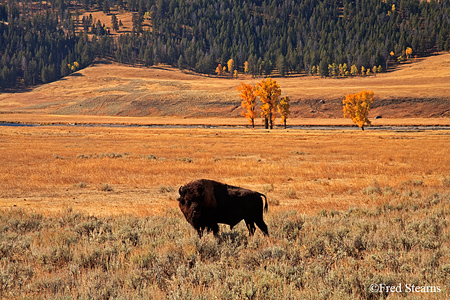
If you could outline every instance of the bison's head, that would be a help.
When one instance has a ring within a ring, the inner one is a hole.
[[[180,187],[179,191],[180,197],[178,198],[179,206],[186,218],[191,224],[195,224],[198,219],[200,218],[202,209],[202,205],[204,201],[204,188],[202,184],[197,182],[194,182],[181,187]]]

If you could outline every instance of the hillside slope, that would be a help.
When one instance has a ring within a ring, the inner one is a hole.
[[[262,79],[243,75],[238,79],[208,77],[185,73],[175,69],[162,66],[148,68],[130,67],[108,62],[98,62],[93,65],[55,82],[38,87],[26,92],[0,94],[0,113],[39,113],[69,115],[142,116],[226,117],[238,117],[241,111],[240,102],[236,88],[241,82],[255,84]],[[345,95],[363,90],[374,90],[376,99],[371,114],[387,117],[450,117],[450,53],[445,54],[428,57],[409,64],[403,64],[397,70],[375,76],[337,79],[303,76],[296,77],[276,78],[281,87],[283,94],[289,96],[292,102],[291,112],[294,117],[342,117],[341,102]]]

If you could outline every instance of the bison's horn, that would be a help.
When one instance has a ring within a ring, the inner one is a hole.
[[[183,195],[182,186],[180,186],[179,191],[178,191],[180,195]]]

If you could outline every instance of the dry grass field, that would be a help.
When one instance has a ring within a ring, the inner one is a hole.
[[[254,189],[267,194],[273,209],[291,209],[308,214],[324,209],[344,210],[352,206],[367,207],[388,201],[399,196],[383,192],[390,188],[409,190],[411,185],[424,192],[445,190],[444,181],[450,179],[450,134],[447,130],[439,131],[409,132],[342,130],[276,130],[272,131],[244,129],[165,129],[94,127],[65,127],[42,126],[38,127],[1,127],[0,136],[1,157],[0,162],[0,208],[16,207],[29,208],[39,213],[50,214],[72,207],[76,211],[99,215],[128,214],[142,216],[153,214],[166,207],[176,207],[177,190],[179,186],[193,179],[208,178]],[[376,193],[370,197],[364,194],[367,189],[376,189]]]
[[[450,158],[448,154],[450,135],[449,130],[403,131],[319,130],[205,129],[171,129],[51,126],[0,128],[0,298],[7,299],[338,299],[448,299],[450,275]],[[265,238],[259,231],[250,239],[242,222],[231,231],[224,225],[217,239],[210,234],[200,239],[177,208],[177,190],[180,185],[197,178],[210,178],[264,192],[269,198],[269,213],[264,215],[271,237]]]

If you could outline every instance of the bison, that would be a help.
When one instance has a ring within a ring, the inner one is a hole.
[[[212,231],[216,237],[219,231],[218,223],[228,224],[231,229],[242,220],[245,220],[250,236],[252,236],[256,230],[255,223],[267,237],[269,235],[267,226],[263,219],[263,209],[266,213],[268,209],[267,199],[265,195],[251,190],[229,185],[211,180],[201,179],[189,183],[179,188],[179,192],[180,196],[178,200],[180,208],[186,219],[197,231],[201,238],[204,230]],[[264,201],[262,197],[266,198],[264,207]]]

